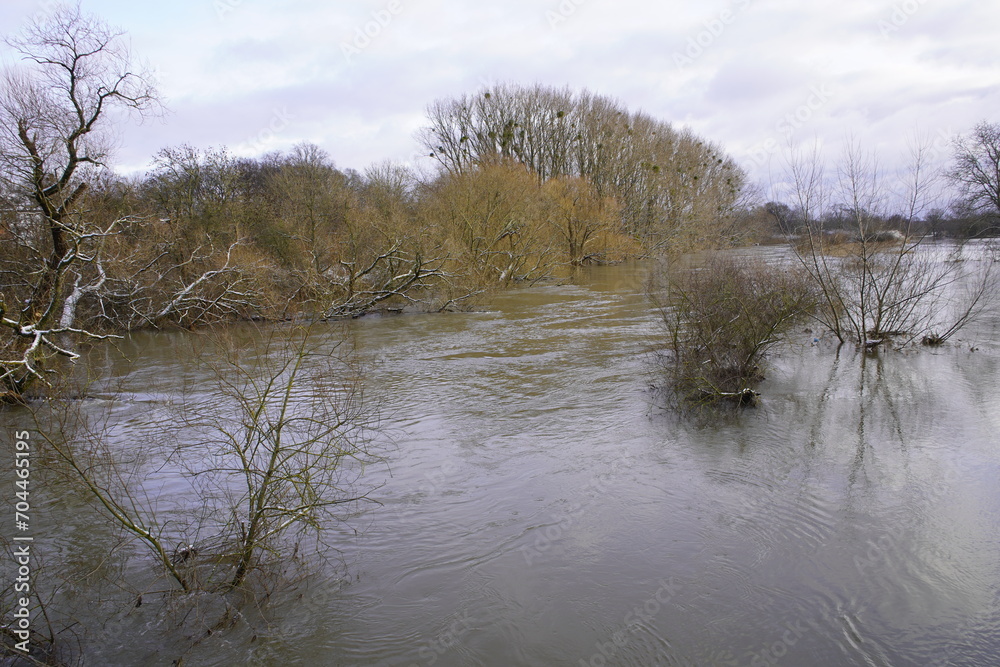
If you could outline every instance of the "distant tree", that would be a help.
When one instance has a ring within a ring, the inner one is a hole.
[[[928,232],[935,238],[939,238],[945,236],[946,232],[947,214],[942,208],[933,208],[924,216],[924,223]]]
[[[796,248],[801,265],[817,287],[819,305],[813,317],[841,341],[872,349],[892,341],[907,342],[921,339],[937,344],[945,341],[986,308],[995,285],[992,263],[964,263],[959,249],[946,261],[923,249],[924,235],[918,227],[935,174],[926,167],[930,158],[927,145],[914,147],[909,168],[902,176],[881,171],[877,155],[850,141],[836,165],[836,178],[830,183],[822,179],[818,152],[793,165],[792,182],[806,189],[794,194],[797,201],[810,202],[809,215],[819,223],[809,227],[807,235]],[[957,284],[964,286],[960,294],[950,287]],[[795,174],[816,176],[796,179]],[[827,234],[832,228],[839,234]]]
[[[383,162],[368,167],[354,189],[359,195],[360,205],[366,209],[368,214],[374,216],[380,221],[387,222],[395,220],[400,224],[405,224],[404,219],[412,216],[417,197],[418,178],[408,167],[390,162]]]
[[[990,123],[985,121],[978,124],[969,135],[956,137],[953,146],[953,164],[947,176],[958,188],[966,207],[971,210],[995,218],[1000,217],[1000,123]]]
[[[765,204],[765,209],[767,213],[771,218],[775,227],[782,233],[787,234],[795,232],[795,223],[792,209],[787,204],[771,201]]]
[[[315,274],[304,279],[314,281],[336,263],[335,250],[335,235],[342,231],[351,202],[351,196],[343,175],[338,171],[327,153],[314,144],[298,144],[290,154],[276,159],[275,168],[268,181],[274,225],[264,225],[258,243],[266,243],[287,262],[294,263],[296,258],[304,258],[307,272]]]

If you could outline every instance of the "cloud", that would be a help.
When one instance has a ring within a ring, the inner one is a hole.
[[[850,134],[890,152],[900,152],[913,132],[965,131],[998,107],[1000,47],[993,33],[1000,11],[994,4],[962,0],[943,6],[924,0],[882,0],[865,4],[823,0],[806,4],[782,0],[714,0],[703,3],[650,3],[633,0],[527,0],[474,4],[448,0],[373,0],[335,4],[312,0],[266,3],[255,0],[179,0],[169,5],[130,5],[109,0],[90,0],[85,7],[129,32],[135,48],[161,71],[162,89],[173,112],[164,122],[124,129],[121,163],[136,168],[163,146],[190,143],[200,147],[226,145],[237,151],[284,149],[302,141],[316,142],[341,165],[359,169],[385,159],[410,160],[420,149],[413,136],[428,103],[502,81],[582,88],[619,98],[628,107],[692,129],[721,144],[762,180],[769,172],[750,155],[768,140],[786,141],[789,115],[796,119],[790,139],[835,144]],[[0,8],[3,25],[16,26],[39,9],[36,2],[15,0]],[[273,120],[284,108],[289,116],[283,124]],[[820,104],[816,90],[832,91]],[[691,61],[680,66],[678,53]]]

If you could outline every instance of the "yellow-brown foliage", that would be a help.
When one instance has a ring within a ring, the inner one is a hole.
[[[522,166],[507,161],[484,165],[460,174],[443,176],[431,185],[423,209],[424,222],[433,229],[452,258],[454,270],[462,275],[472,284],[482,287],[505,285],[518,281],[535,281],[548,276],[557,260],[550,233],[545,228],[543,198],[535,176]]]

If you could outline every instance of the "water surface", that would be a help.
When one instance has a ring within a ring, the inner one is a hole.
[[[644,266],[586,268],[573,284],[517,290],[500,295],[487,312],[362,318],[348,323],[347,334],[365,366],[367,394],[382,397],[382,446],[389,466],[370,468],[365,476],[379,502],[334,528],[340,563],[271,614],[271,627],[252,642],[238,634],[188,650],[185,664],[415,665],[986,665],[1000,655],[1000,552],[998,320],[989,318],[943,347],[867,356],[820,341],[804,328],[773,358],[760,409],[682,414],[666,406],[656,371],[657,322],[643,295]],[[198,370],[178,357],[177,333],[133,336],[132,401],[115,406],[121,430],[150,431],[151,412],[142,402],[142,383],[158,387],[151,401],[212,401]],[[127,664],[139,649],[131,642],[109,642],[88,664]],[[168,664],[177,657],[148,640],[141,664]],[[73,526],[73,516],[53,502],[48,521]]]

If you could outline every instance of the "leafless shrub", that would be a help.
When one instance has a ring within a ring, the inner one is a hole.
[[[368,466],[382,460],[372,446],[377,420],[372,401],[363,395],[360,370],[340,337],[301,327],[237,328],[190,336],[199,377],[212,376],[209,392],[155,399],[140,419],[122,423],[121,410],[130,394],[128,374],[114,382],[96,381],[82,393],[63,389],[56,398],[29,402],[46,470],[66,477],[120,540],[116,558],[129,565],[112,572],[96,565],[91,568],[99,586],[113,589],[101,598],[101,617],[76,622],[88,642],[101,634],[100,624],[143,604],[142,615],[171,637],[192,625],[215,632],[258,623],[273,594],[290,588],[323,565],[335,546],[328,537],[330,528],[351,515],[357,504],[367,500],[371,490],[362,478]],[[194,645],[209,636],[201,632]],[[64,576],[52,570],[48,578]]]
[[[930,243],[917,229],[917,219],[927,205],[938,175],[927,172],[928,147],[915,146],[907,175],[893,179],[882,173],[876,156],[851,143],[846,147],[834,184],[824,184],[820,175],[813,179],[795,179],[799,200],[812,202],[817,215],[805,229],[806,236],[795,248],[801,265],[821,295],[815,318],[841,342],[849,342],[871,350],[890,341],[901,345],[920,339],[939,345],[971,321],[988,306],[995,282],[993,263],[964,260],[962,246],[949,248]],[[840,201],[835,205],[852,240],[845,244],[831,237],[816,218],[826,204],[823,193],[831,189]],[[817,155],[812,155],[813,168],[802,166],[809,161],[792,162],[792,173],[818,173]],[[897,228],[889,230],[881,226],[890,218],[896,221]]]
[[[382,460],[371,448],[371,432],[377,425],[371,406],[364,399],[358,366],[338,343],[330,344],[330,338],[310,337],[308,327],[281,331],[270,330],[257,341],[257,351],[248,356],[234,338],[224,337],[215,342],[220,360],[207,362],[217,380],[220,400],[189,410],[186,425],[206,437],[178,450],[201,492],[201,501],[215,508],[215,517],[227,517],[216,543],[223,547],[223,553],[208,554],[216,564],[224,564],[226,588],[242,587],[251,572],[275,566],[307,543],[298,540],[312,533],[314,545],[323,550],[323,529],[341,518],[340,511],[369,499],[369,491],[359,490],[359,480],[367,466]],[[201,559],[194,542],[174,554],[181,561]]]
[[[802,320],[813,307],[815,294],[800,272],[730,255],[714,255],[707,262],[692,267],[672,270],[665,265],[654,273],[649,292],[661,315],[667,336],[667,367],[672,382],[682,395],[695,400],[731,399],[742,403],[755,401],[756,394],[751,387],[764,378],[765,356],[796,323]]]

